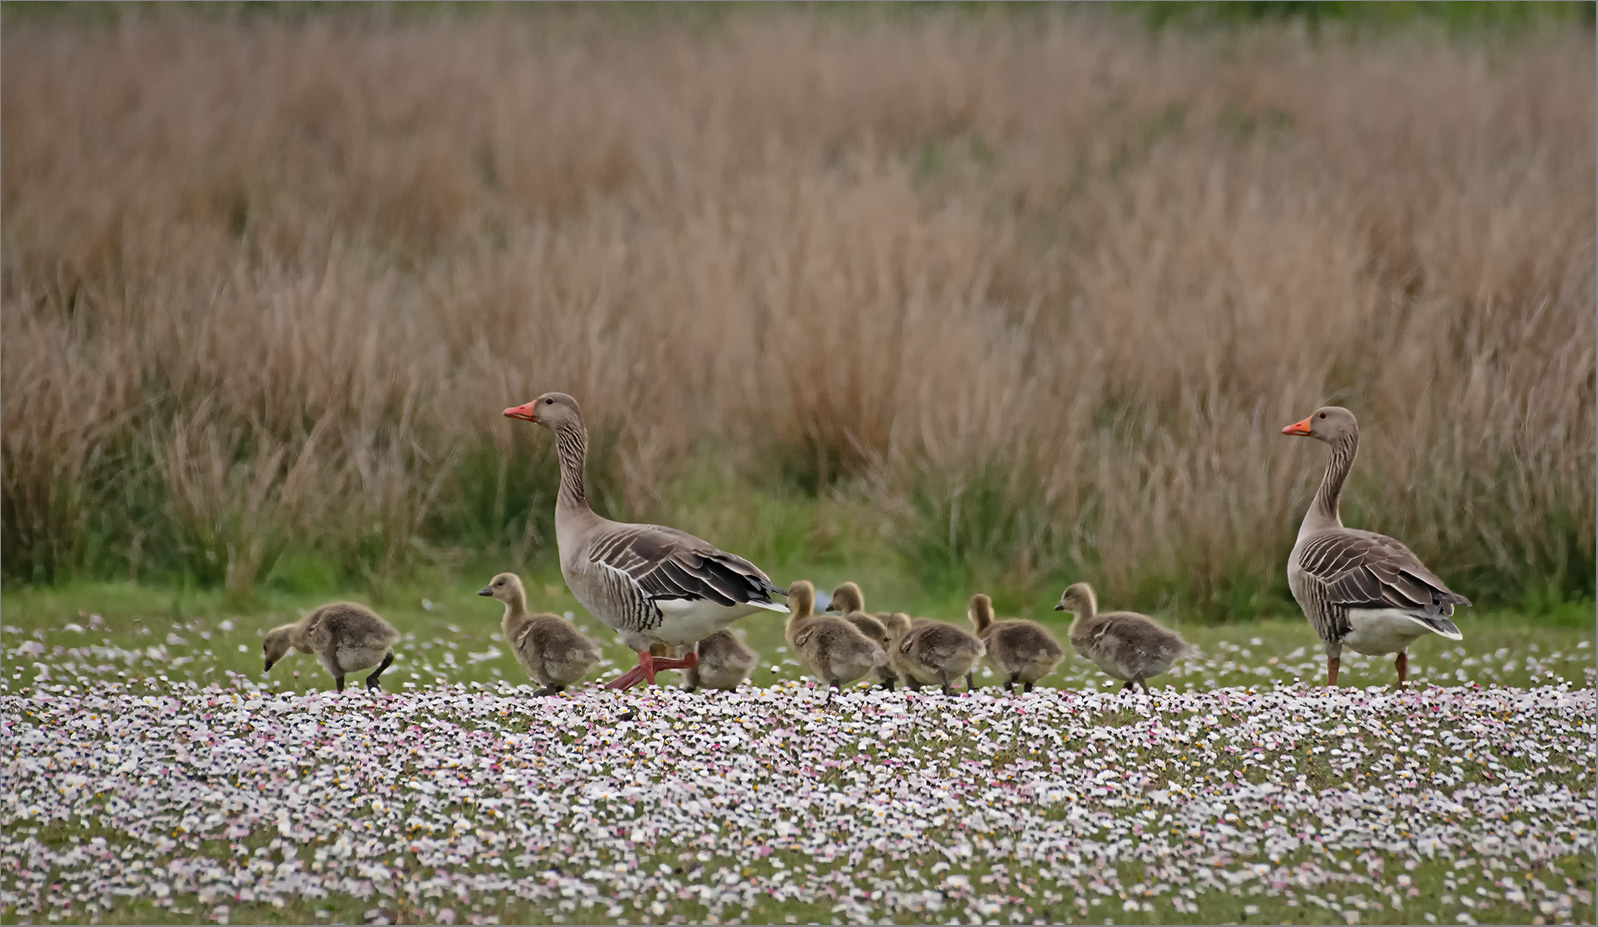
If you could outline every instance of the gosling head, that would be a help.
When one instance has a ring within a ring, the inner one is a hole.
[[[269,631],[263,641],[264,671],[268,671],[294,648],[294,642],[297,629],[295,625],[291,624],[277,627]]]
[[[525,589],[520,579],[515,573],[506,572],[496,575],[484,589],[479,590],[478,595],[497,599],[507,604],[525,603]]]
[[[837,587],[832,594],[832,599],[826,611],[839,613],[844,615],[864,611],[863,594],[859,586],[854,581],[848,581]]]
[[[1063,593],[1059,602],[1055,607],[1056,611],[1070,612],[1080,617],[1093,617],[1096,613],[1096,598],[1092,588],[1086,581],[1069,585]]]
[[[1344,408],[1335,406],[1327,406],[1317,410],[1307,418],[1281,429],[1283,434],[1297,436],[1309,436],[1330,444],[1336,443],[1357,434],[1357,422],[1352,412]]]
[[[972,596],[968,610],[968,617],[974,628],[979,634],[984,631],[994,622],[994,612],[991,599],[987,594],[978,593]]]
[[[522,420],[542,425],[555,430],[574,425],[581,425],[581,414],[576,400],[568,394],[557,392],[547,392],[535,399],[521,405],[505,409],[503,413],[506,417]]]
[[[912,624],[911,617],[907,613],[898,612],[890,614],[883,621],[884,628],[890,639],[896,640],[904,636],[909,630]]]
[[[788,600],[792,617],[810,617],[813,613],[815,594],[814,587],[811,582],[804,580],[797,580],[792,583],[788,591]]]

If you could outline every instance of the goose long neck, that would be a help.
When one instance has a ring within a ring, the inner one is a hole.
[[[586,481],[586,459],[588,451],[588,439],[586,430],[581,423],[565,423],[555,429],[555,438],[561,476],[557,507],[573,511],[591,511],[588,500]]]
[[[1358,433],[1351,433],[1331,443],[1331,454],[1321,484],[1301,525],[1300,535],[1323,529],[1342,526],[1339,508],[1341,492],[1357,455],[1358,445]]]

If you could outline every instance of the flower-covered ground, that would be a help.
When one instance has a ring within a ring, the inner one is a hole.
[[[1482,627],[1474,645],[1417,647],[1417,670],[1437,684],[1395,693],[1385,662],[1349,660],[1357,684],[1330,692],[1316,686],[1319,655],[1294,623],[1190,633],[1202,649],[1148,697],[1118,695],[1082,660],[1069,660],[1050,688],[1012,697],[991,686],[959,697],[852,689],[830,707],[776,646],[764,646],[758,685],[730,693],[686,693],[666,686],[615,693],[589,687],[552,699],[534,699],[490,641],[411,635],[382,695],[331,692],[311,658],[298,657],[299,676],[260,677],[258,623],[195,618],[134,626],[91,614],[50,627],[6,627],[0,717],[8,752],[0,779],[0,912],[7,922],[706,922],[1593,922],[1596,706],[1589,632],[1549,636],[1505,628],[1512,650]],[[490,664],[512,682],[482,678]]]

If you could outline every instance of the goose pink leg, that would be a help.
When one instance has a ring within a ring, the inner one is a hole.
[[[655,683],[656,672],[667,670],[692,668],[698,664],[698,654],[690,650],[683,658],[659,658],[647,651],[638,653],[638,666],[609,683],[605,684],[605,688],[623,690],[645,681],[651,685]]]

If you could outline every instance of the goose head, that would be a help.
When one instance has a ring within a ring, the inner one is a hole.
[[[557,392],[548,392],[531,401],[515,407],[506,408],[503,413],[505,417],[527,421],[554,429],[558,429],[565,425],[581,424],[581,414],[576,400],[568,394]]]
[[[1334,444],[1357,433],[1357,422],[1352,412],[1344,408],[1335,406],[1327,406],[1319,409],[1306,418],[1282,429],[1283,435],[1300,436],[1309,436],[1330,444]]]

